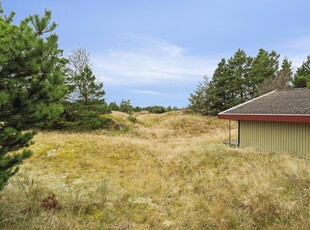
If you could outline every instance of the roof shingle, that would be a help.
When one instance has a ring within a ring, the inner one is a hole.
[[[300,88],[298,89],[283,91],[274,91],[252,100],[244,103],[240,105],[227,110],[219,114],[242,114],[273,115],[310,115],[310,90],[306,88]]]

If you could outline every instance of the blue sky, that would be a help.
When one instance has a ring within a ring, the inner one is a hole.
[[[187,106],[189,93],[194,91],[198,82],[206,75],[211,76],[221,58],[230,58],[238,48],[244,49],[248,55],[256,55],[258,49],[263,48],[269,51],[274,50],[280,54],[283,59],[286,55],[296,68],[303,62],[310,53],[310,1],[304,0],[250,0],[158,0],[154,1],[142,0],[92,0],[88,1],[72,0],[4,0],[1,5],[7,13],[13,9],[16,13],[16,21],[35,13],[43,14],[44,9],[51,9],[53,13],[53,20],[59,24],[56,32],[59,36],[60,47],[65,50],[66,55],[72,50],[83,46],[90,52],[94,72],[105,84],[106,100],[120,102],[121,99],[130,99],[133,105],[138,106],[158,105],[183,107]]]

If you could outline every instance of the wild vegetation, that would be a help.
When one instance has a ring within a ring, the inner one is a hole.
[[[136,106],[137,107],[132,106],[131,101],[129,100],[122,100],[120,103],[119,107],[116,102],[111,102],[108,106],[108,108],[112,111],[118,111],[127,113],[134,112],[139,112],[146,111],[150,113],[160,114],[162,113],[178,110],[178,108],[177,107],[173,107],[173,108],[170,106],[167,107],[155,105],[153,106],[142,107]]]
[[[173,111],[177,108],[157,106],[145,107],[150,113],[142,112],[142,108],[132,106],[130,100],[123,100],[119,106],[113,101],[108,107],[104,99],[103,85],[92,72],[89,56],[86,50],[76,49],[66,60],[58,46],[58,36],[52,33],[57,25],[51,22],[51,11],[46,11],[44,16],[32,15],[21,21],[19,25],[13,24],[14,13],[0,17],[0,219],[0,228],[5,229],[167,229],[287,228],[310,229],[310,162],[283,154],[264,153],[249,149],[236,149],[223,144],[227,136],[227,124],[217,118],[192,114],[191,110]],[[290,87],[289,80],[297,87],[305,87],[310,78],[309,59],[298,69],[292,82],[291,63],[285,58],[279,71],[278,54],[261,49],[255,58],[248,57],[243,50],[238,50],[233,58],[221,61],[210,82],[199,85],[196,94],[191,95],[191,108],[195,111],[206,109],[206,114],[212,114],[258,95],[270,86]],[[41,128],[40,133],[34,137],[36,133],[35,128]],[[18,173],[18,166],[26,160]]]
[[[66,72],[62,73],[66,76],[66,86],[69,90],[64,99],[63,102],[64,111],[60,115],[57,120],[48,127],[50,129],[83,130],[92,130],[106,127],[110,120],[105,117],[98,116],[104,114],[112,112],[108,107],[104,99],[105,92],[103,88],[103,82],[100,82],[91,69],[90,55],[85,48],[79,48],[72,51],[68,58],[66,68],[67,66]]]
[[[135,114],[137,122],[133,123],[128,120],[128,114],[117,112],[108,115],[122,127],[114,129],[82,133],[60,132],[41,132],[35,138],[35,144],[30,148],[35,152],[22,166],[20,172],[10,180],[9,185],[0,193],[0,226],[5,229],[162,229],[267,229],[275,228],[286,229],[308,229],[310,225],[310,162],[287,155],[260,152],[250,149],[233,148],[223,144],[227,137],[227,122],[213,117],[189,114],[180,111],[161,114]]]
[[[227,60],[224,58],[220,61],[211,78],[205,76],[203,82],[199,83],[194,93],[190,94],[189,100],[190,104],[189,107],[195,111],[207,114],[215,115],[220,112],[261,95],[274,90],[286,90],[295,87],[295,88],[308,87],[310,90],[310,56],[308,56],[306,61],[293,73],[292,62],[285,58],[282,61],[281,67],[279,62],[280,55],[273,51],[269,52],[263,49],[259,49],[257,56],[253,57],[247,55],[244,50],[238,49],[233,56]]]

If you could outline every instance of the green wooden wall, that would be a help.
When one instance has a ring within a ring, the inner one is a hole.
[[[253,147],[259,150],[269,151],[276,152],[283,152],[293,154],[299,157],[306,158],[310,159],[310,123],[300,123],[280,122],[258,121],[240,121],[240,147]]]

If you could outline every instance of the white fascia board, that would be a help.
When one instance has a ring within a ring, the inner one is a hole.
[[[277,91],[275,90],[273,91],[268,93],[260,96],[258,97],[243,103],[238,105],[226,110],[219,113],[218,114],[218,115],[222,115],[227,112],[242,106],[246,104],[250,103],[261,98],[273,93]],[[244,115],[243,113],[242,115]]]

